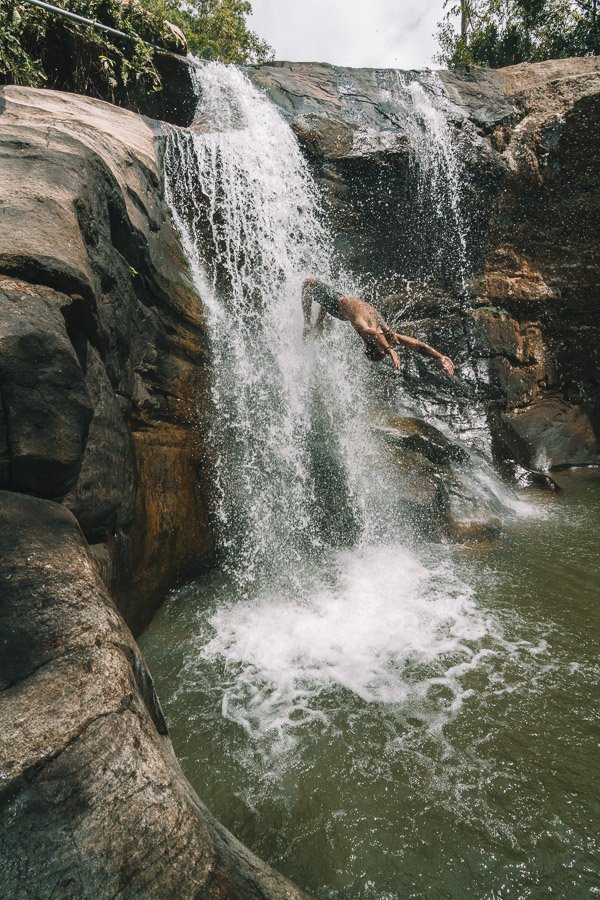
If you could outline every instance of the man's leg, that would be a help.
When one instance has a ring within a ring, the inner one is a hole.
[[[319,310],[315,324],[315,329],[320,333],[322,333],[325,319],[326,315],[326,311],[323,306],[319,306]]]

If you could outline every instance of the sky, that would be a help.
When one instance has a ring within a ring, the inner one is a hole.
[[[341,0],[252,0],[253,14],[250,20],[251,28],[270,43],[275,51],[275,58],[281,60],[330,62],[340,65],[362,67],[422,68],[436,66],[431,56],[438,50],[434,35],[443,13],[443,0]]]

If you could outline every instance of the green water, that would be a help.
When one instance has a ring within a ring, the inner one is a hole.
[[[377,588],[386,601],[368,600],[374,613],[353,621],[351,613],[333,614],[331,596],[313,611],[300,596],[279,607],[277,597],[235,610],[234,586],[215,574],[172,595],[141,640],[185,774],[213,813],[248,846],[306,889],[323,898],[484,898],[587,897],[600,895],[598,660],[600,580],[600,475],[590,470],[562,474],[560,496],[530,494],[531,514],[509,523],[499,544],[478,551],[430,547],[418,551],[431,557],[435,578],[418,580],[407,594],[400,578],[412,561],[392,549]],[[432,591],[444,596],[445,619],[431,619]],[[381,573],[382,565],[365,551],[364,571]],[[392,648],[405,631],[410,649],[396,657]],[[256,646],[266,643],[267,663],[258,663]],[[306,583],[321,584],[324,576],[306,571]],[[232,632],[222,644],[214,645],[220,627]],[[404,624],[396,618],[406,606],[413,611]],[[426,632],[430,622],[438,634],[433,644]],[[420,584],[430,594],[420,607]],[[311,628],[321,620],[325,636]]]

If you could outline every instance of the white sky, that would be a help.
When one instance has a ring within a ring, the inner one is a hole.
[[[438,49],[434,36],[443,14],[443,0],[341,0],[252,0],[253,12],[250,22],[252,29],[269,42],[275,51],[275,58],[280,60],[329,62],[341,65],[364,67],[422,68],[435,66],[431,57]]]

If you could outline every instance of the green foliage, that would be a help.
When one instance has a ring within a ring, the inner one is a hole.
[[[136,84],[150,90],[160,89],[160,80],[153,63],[153,49],[143,42],[160,43],[166,35],[164,16],[156,12],[150,0],[55,0],[54,5],[61,6],[87,18],[99,21],[132,36],[132,40],[122,39],[16,0],[4,0],[0,14],[0,80],[30,86],[66,87],[79,92],[113,99],[117,90],[125,90]]]
[[[446,15],[439,25],[438,38],[440,50],[436,60],[451,67],[458,67],[474,64],[496,67],[522,62],[574,56],[598,55],[600,51],[600,0],[461,0],[445,0]],[[456,29],[455,20],[462,13],[463,33]]]
[[[0,79],[5,75],[5,80],[9,80],[18,84],[33,85],[41,85],[46,78],[40,60],[29,52],[27,46],[29,38],[38,38],[43,31],[43,24],[42,17],[33,13],[30,9],[21,10],[16,3],[8,0],[0,8]]]
[[[251,3],[247,0],[191,0],[182,2],[171,0],[167,7],[168,18],[180,27],[185,34],[189,44],[190,51],[200,58],[240,64],[252,62],[263,62],[273,57],[272,48],[249,29],[246,20],[251,11]]]
[[[167,22],[177,23],[186,35],[192,52],[205,58],[240,63],[265,60],[272,50],[247,27],[246,17],[252,10],[249,0],[101,0],[48,0],[53,4],[122,31],[134,39],[121,39],[17,0],[0,0],[0,83],[56,87],[120,102],[132,90],[160,90],[160,79],[153,61],[154,52],[151,45],[168,47],[172,40]]]

